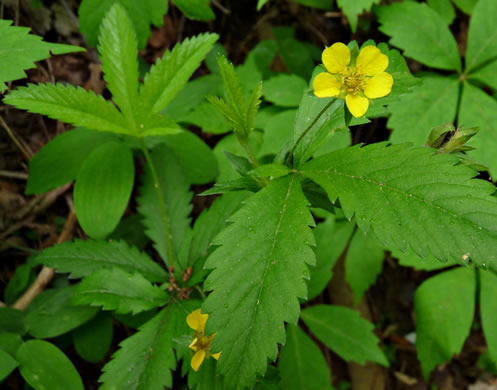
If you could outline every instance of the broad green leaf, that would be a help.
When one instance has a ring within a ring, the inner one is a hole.
[[[352,221],[340,220],[336,221],[335,217],[329,217],[315,228],[313,232],[316,239],[316,246],[314,250],[316,255],[316,267],[311,269],[311,277],[308,285],[309,293],[309,300],[311,300],[320,294],[331,280],[333,267],[346,247],[353,232],[355,225]]]
[[[493,0],[479,0],[474,7],[469,28],[466,55],[466,73],[477,67],[497,58],[497,27],[494,22],[494,17],[497,13],[497,3]]]
[[[381,24],[380,31],[392,37],[389,43],[404,50],[405,55],[434,68],[440,69],[461,71],[461,62],[455,38],[442,18],[436,11],[426,5],[413,2],[404,2],[376,8],[376,13]]]
[[[475,279],[475,269],[458,267],[452,270],[441,273],[427,280],[416,290],[415,299],[416,321],[416,345],[418,358],[421,363],[423,375],[427,378],[435,366],[451,359],[454,354],[459,354],[470,331],[475,309],[476,277]]]
[[[292,38],[285,38],[279,42],[279,53],[283,61],[290,72],[297,75],[306,80],[310,78],[314,66],[314,62],[308,48],[304,43]]]
[[[397,258],[400,265],[407,267],[411,267],[417,270],[433,271],[449,267],[456,265],[456,262],[450,261],[443,263],[434,257],[429,255],[421,258],[415,254],[411,253],[404,253],[396,248],[391,251],[392,257]]]
[[[358,16],[365,11],[369,11],[374,4],[378,4],[380,0],[357,0],[353,1],[347,0],[337,0],[337,5],[342,8],[343,13],[346,15],[351,27],[352,32],[355,32],[357,28]]]
[[[0,382],[4,380],[19,364],[11,355],[2,349],[0,349]]]
[[[93,238],[104,238],[116,228],[128,204],[134,184],[134,168],[132,152],[121,142],[109,142],[100,146],[91,153],[83,164],[78,174],[74,190],[74,203],[79,223],[85,232]]]
[[[317,8],[318,8],[329,11],[332,7],[332,0],[294,0],[297,2],[306,6]]]
[[[173,0],[174,4],[190,19],[196,20],[207,21],[215,19],[215,14],[209,6],[210,0]]]
[[[59,348],[48,342],[41,340],[29,340],[20,347],[16,356],[21,374],[27,383],[36,390],[43,390],[47,389],[54,390],[84,390],[83,383],[79,374],[73,364],[69,359]]]
[[[317,338],[346,361],[353,361],[363,365],[366,361],[373,361],[385,366],[389,365],[388,361],[378,345],[378,339],[372,331],[374,327],[370,322],[360,317],[359,313],[355,311],[345,307],[330,305],[315,305],[302,310],[301,318]]]
[[[146,235],[144,231],[144,227],[142,223],[141,218],[138,214],[131,214],[131,215],[124,217],[120,222],[114,231],[110,234],[108,238],[111,242],[123,240],[131,246],[141,250],[143,250],[150,240]],[[151,281],[163,281],[161,272],[165,272],[161,267],[156,267],[161,269],[158,274],[153,274],[156,276],[148,275],[140,270],[140,272]],[[153,280],[157,278],[159,280]]]
[[[188,375],[188,388],[196,390],[228,390],[224,385],[224,378],[220,375],[216,373],[216,359],[205,359],[200,368],[197,372],[191,369],[189,370]],[[189,362],[184,362],[185,367]]]
[[[163,211],[159,202],[152,173],[148,167],[146,168],[138,200],[138,210],[143,219],[148,237],[154,242],[154,246],[161,256],[162,260],[169,266],[175,260],[170,257],[176,257],[179,253],[182,242],[190,223],[189,215],[192,209],[191,200],[192,194],[189,190],[189,184],[183,168],[175,154],[165,145],[159,145],[151,151],[151,158],[158,176],[158,183],[165,207],[166,221],[163,215]]]
[[[9,281],[4,291],[4,302],[8,305],[12,305],[29,286],[33,279],[36,277],[31,265],[27,264],[21,264],[15,269],[15,273]]]
[[[142,312],[135,315],[129,314],[121,314],[113,313],[115,318],[120,322],[129,327],[133,329],[137,329],[153,318],[158,312],[157,308],[148,311]]]
[[[388,247],[389,242],[405,252],[410,246],[417,255],[424,256],[428,251],[441,261],[455,260],[460,263],[466,263],[470,259],[479,266],[497,268],[497,199],[490,195],[495,192],[495,187],[488,182],[471,178],[477,173],[470,168],[454,165],[458,163],[457,155],[435,154],[433,149],[413,147],[409,144],[387,146],[385,142],[362,147],[358,146],[330,153],[312,160],[303,167],[302,174],[319,184],[328,194],[330,201],[334,202],[339,198],[342,209],[348,218],[355,214],[356,223],[365,231],[371,226],[382,243]],[[447,247],[446,242],[453,243]]]
[[[17,352],[18,348],[22,345],[23,341],[20,335],[16,333],[8,332],[0,332],[0,350],[3,350],[8,353],[13,357],[15,357]]]
[[[278,47],[277,43],[273,40],[263,40],[255,45],[248,54],[244,63],[244,66],[252,67],[253,66],[255,67],[264,80],[273,74],[270,68],[278,52]],[[254,85],[250,85],[250,89],[252,89]]]
[[[495,90],[497,90],[497,77],[494,76],[497,72],[497,60],[494,60],[479,68],[473,72],[468,75],[468,79],[475,79],[481,82]]]
[[[279,106],[286,107],[297,107],[301,101],[303,93],[307,86],[307,82],[299,76],[292,74],[280,74],[275,76],[264,82],[264,95],[265,99]]]
[[[467,82],[464,82],[458,120],[458,124],[466,128],[470,127],[479,126],[480,128],[479,134],[471,139],[468,145],[477,148],[468,154],[489,167],[492,176],[497,175],[497,156],[495,152],[495,147],[497,140],[497,101],[486,93],[481,89],[474,86]]]
[[[267,123],[264,129],[264,140],[261,148],[258,153],[258,155],[262,156],[270,154],[276,154],[290,141],[291,143],[296,117],[297,111],[293,109],[284,111],[273,116]]]
[[[77,287],[72,298],[72,303],[76,305],[82,305],[101,306],[105,310],[112,310],[118,313],[130,313],[134,314],[161,306],[168,302],[168,294],[158,287],[153,285],[138,273],[129,273],[118,268],[111,269],[103,269],[96,271],[90,275],[85,277]]]
[[[123,114],[127,119],[130,127],[136,127],[134,115],[138,101],[138,76],[137,43],[135,31],[132,22],[124,8],[116,2],[110,9],[102,21],[99,37],[99,43],[98,48],[102,64],[102,68],[107,87],[112,94],[114,102],[117,104]]]
[[[292,170],[288,166],[277,163],[271,163],[260,166],[250,172],[258,177],[264,177],[274,179],[290,174],[291,174]]]
[[[26,188],[26,194],[39,194],[53,189],[63,185],[76,178],[79,171],[84,161],[92,151],[102,144],[114,139],[115,135],[84,129],[86,128],[76,128],[76,129],[64,132],[56,137],[44,146],[29,162],[29,171],[30,173]]]
[[[74,87],[70,85],[65,85],[60,84],[30,84],[26,87],[21,87],[7,95],[3,100],[4,103],[12,105],[20,109],[24,109],[32,113],[37,113],[77,126],[82,126],[96,130],[116,133],[133,135],[135,133],[128,128],[124,117],[111,102],[104,100],[102,96],[96,94],[92,91],[87,91],[80,87]]]
[[[258,0],[257,7],[258,12],[266,3],[268,3],[269,0]]]
[[[6,332],[17,333],[23,336],[26,332],[24,323],[25,313],[26,312],[15,309],[8,307],[0,307],[0,332]]]
[[[25,319],[25,324],[28,331],[32,336],[42,339],[55,337],[66,333],[83,324],[92,318],[97,314],[98,310],[95,308],[87,306],[77,307],[71,304],[71,299],[74,293],[74,286],[45,290],[32,301],[28,308],[28,312]]]
[[[214,269],[205,281],[205,289],[211,292],[203,306],[203,310],[210,314],[206,334],[217,333],[212,345],[212,352],[223,351],[218,363],[218,372],[225,376],[226,385],[231,389],[240,389],[254,384],[257,374],[264,375],[267,365],[267,359],[274,360],[278,352],[277,343],[285,343],[284,322],[296,324],[300,309],[298,298],[305,298],[307,294],[304,278],[309,278],[308,264],[313,265],[315,261],[314,254],[309,246],[315,243],[309,226],[315,223],[306,206],[307,202],[301,190],[299,179],[294,176],[286,176],[273,181],[246,201],[246,205],[230,217],[231,224],[217,236],[213,243],[219,246],[206,261],[205,268]]]
[[[287,325],[287,340],[285,345],[281,349],[279,359],[279,370],[281,378],[281,388],[287,390],[332,390],[329,367],[320,349],[310,337],[300,328],[294,325]]]
[[[89,321],[78,328],[73,333],[73,339],[75,350],[81,358],[91,363],[98,363],[104,359],[111,345],[113,333],[113,320],[110,314],[102,312]]]
[[[495,298],[497,295],[497,277],[494,273],[489,271],[479,270],[480,290],[479,298],[480,308],[480,313],[482,325],[490,356],[493,362],[497,363],[497,302]]]
[[[414,88],[413,92],[402,97],[396,102],[392,103],[389,107],[388,111],[392,114],[388,122],[388,127],[394,130],[391,136],[391,141],[396,143],[403,142],[413,142],[418,145],[424,145],[432,128],[447,123],[452,123],[455,119],[457,111],[457,105],[460,84],[455,77],[443,76],[436,74],[427,74],[422,77],[422,85]]]
[[[455,10],[453,4],[452,6],[451,0],[428,0],[427,2],[429,6],[439,13],[441,17],[447,25],[451,25],[456,16]]]
[[[53,54],[61,54],[84,51],[84,49],[79,47],[66,45],[55,44],[42,41],[42,37],[35,35],[29,34],[30,29],[26,27],[11,26],[12,21],[2,19],[0,22],[0,35],[2,38],[0,45],[0,62],[2,65],[0,72],[0,92],[4,91],[7,87],[6,82],[21,79],[27,77],[24,71],[36,67],[36,62],[50,57],[50,52]]]
[[[181,44],[176,44],[172,51],[167,51],[162,58],[158,60],[147,75],[140,89],[140,99],[145,110],[151,113],[157,113],[166,107],[174,98],[187,82],[190,77],[199,66],[218,38],[218,34],[211,34],[208,33],[185,39]]]
[[[354,303],[358,305],[364,293],[375,281],[377,277],[381,272],[384,258],[384,252],[380,243],[374,237],[371,233],[365,234],[361,231],[357,230],[354,235],[351,241],[346,255],[345,268],[345,278],[354,292]]]
[[[224,56],[227,57],[227,52],[223,45],[220,43],[216,43],[208,54],[206,55],[205,60],[205,64],[207,68],[211,74],[211,76],[218,74],[219,74],[219,70],[217,62],[217,58],[220,56]]]
[[[144,4],[146,5],[148,13],[149,19],[154,26],[159,27],[163,24],[163,17],[167,14],[168,10],[168,6],[169,2],[162,0],[145,0]]]
[[[134,247],[130,246],[123,241],[109,241],[111,242],[88,240],[85,241],[77,240],[76,241],[52,246],[42,251],[36,258],[36,264],[42,264],[48,267],[56,268],[57,272],[68,273],[70,278],[80,278],[89,275],[102,268],[118,268],[131,273],[138,272],[152,282],[160,282],[168,279],[168,274],[144,252],[140,252]]]
[[[183,122],[195,125],[201,128],[203,133],[222,134],[230,131],[232,127],[221,113],[213,107],[211,103],[207,101],[203,101],[196,106],[193,110],[186,115],[181,117],[181,122]]]
[[[214,181],[218,174],[218,166],[216,158],[209,146],[199,137],[190,131],[182,131],[182,132],[165,137],[161,140],[168,148],[172,150],[184,169],[184,173],[191,184],[205,184]]]
[[[459,9],[468,14],[471,14],[473,10],[473,9],[478,1],[479,0],[452,0],[456,5]]]
[[[120,343],[120,349],[113,355],[113,359],[103,367],[103,374],[99,380],[102,384],[100,390],[162,390],[165,386],[172,387],[172,377],[171,372],[176,366],[176,359],[173,349],[175,345],[174,338],[191,333],[186,323],[186,315],[195,309],[196,301],[183,301],[170,304],[153,318],[145,324],[133,335]]]

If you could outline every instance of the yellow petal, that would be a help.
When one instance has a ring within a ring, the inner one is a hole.
[[[194,338],[194,339],[190,345],[189,344],[189,348],[193,350],[193,351],[197,351],[198,348],[197,348],[196,344],[198,340],[198,338]]]
[[[385,71],[388,67],[389,61],[388,57],[382,53],[376,46],[367,46],[361,50],[358,56],[356,61],[356,65],[360,73],[365,75],[372,76]]]
[[[340,89],[340,84],[335,76],[327,72],[322,72],[315,77],[313,81],[313,87],[315,96],[322,98],[325,97],[329,97],[338,96]]]
[[[189,327],[199,332],[204,332],[206,323],[208,318],[208,314],[201,314],[201,309],[197,309],[188,315],[186,320]]]
[[[198,371],[199,368],[203,362],[206,354],[205,350],[201,349],[202,350],[197,351],[192,358],[191,363],[191,367],[196,371]]]
[[[221,352],[216,353],[211,355],[214,359],[218,360],[221,354]]]
[[[382,72],[369,79],[365,80],[364,94],[369,98],[372,99],[383,97],[389,94],[391,91],[393,83],[393,77],[388,73]]]
[[[322,54],[322,61],[328,72],[333,73],[344,73],[346,69],[350,62],[351,53],[348,47],[344,43],[338,42],[325,49]]]
[[[369,101],[367,98],[357,95],[348,94],[345,99],[348,108],[352,115],[357,118],[363,116],[367,112],[369,105]]]

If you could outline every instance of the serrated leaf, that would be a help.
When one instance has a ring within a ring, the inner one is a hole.
[[[180,91],[211,49],[218,38],[217,34],[208,33],[185,39],[181,44],[176,44],[172,51],[167,51],[162,58],[158,60],[147,75],[140,89],[140,98],[143,106],[148,112],[153,113],[159,112],[166,107],[169,102],[173,100],[176,95]]]
[[[208,101],[204,101],[199,104],[190,112],[188,114],[181,117],[180,121],[186,123],[193,124],[201,128],[204,133],[219,134],[225,133],[231,130],[231,126],[222,114],[217,110],[213,109],[212,104]]]
[[[215,19],[215,14],[209,6],[210,0],[173,0],[174,4],[190,19],[196,20],[207,21]]]
[[[175,257],[179,254],[182,242],[190,223],[189,215],[192,209],[191,200],[192,194],[189,190],[189,184],[182,166],[175,155],[169,148],[162,144],[154,148],[151,153],[151,158],[157,172],[160,190],[166,210],[167,224],[163,217],[161,206],[156,191],[153,176],[148,166],[145,171],[138,201],[138,210],[143,219],[148,237],[154,242],[154,246],[161,256],[162,260],[169,266],[175,260],[170,257]],[[171,249],[169,247],[168,240],[170,240]]]
[[[470,71],[476,67],[497,58],[497,27],[493,21],[493,17],[497,12],[497,3],[492,0],[479,0],[474,7],[469,28],[466,55],[466,72]]]
[[[124,8],[116,2],[110,9],[102,21],[100,29],[98,50],[107,87],[112,94],[114,102],[118,105],[121,111],[128,121],[130,127],[136,127],[134,115],[138,100],[138,74],[137,43],[136,36],[132,22]]]
[[[76,329],[72,334],[73,338],[74,347],[79,356],[83,359],[91,363],[98,363],[104,359],[112,343],[113,329],[113,321],[112,317],[109,313],[101,312],[91,320]]]
[[[441,273],[427,280],[416,290],[415,299],[416,320],[417,324],[416,331],[416,345],[418,358],[421,364],[424,377],[427,378],[435,366],[451,359],[454,354],[459,354],[470,331],[475,309],[476,277],[475,279],[475,269],[458,267],[452,270]]]
[[[389,43],[404,50],[405,56],[410,57],[428,66],[439,69],[461,71],[461,62],[455,38],[442,18],[436,11],[426,5],[413,2],[404,2],[381,7],[377,7],[375,11],[381,24],[379,30],[392,37]],[[417,39],[412,39],[414,34]]]
[[[138,273],[129,273],[118,268],[112,268],[110,269],[103,269],[96,271],[90,275],[85,277],[77,287],[72,298],[73,304],[78,305],[102,306],[103,310],[112,310],[118,313],[123,314],[130,313],[134,314],[161,306],[168,302],[168,294],[158,287],[153,285],[146,279]]]
[[[409,144],[387,146],[385,142],[362,147],[357,146],[330,153],[312,160],[303,167],[302,174],[322,186],[328,194],[330,200],[334,202],[339,198],[342,209],[349,219],[354,214],[360,228],[367,232],[370,225],[381,242],[386,245],[390,242],[405,252],[410,246],[421,258],[428,251],[443,262],[452,259],[462,263],[470,259],[477,265],[497,268],[497,199],[490,195],[495,192],[495,186],[485,181],[471,178],[477,173],[470,168],[454,165],[458,163],[458,156],[435,154],[433,149],[413,147]],[[446,242],[454,244],[447,247]]]
[[[480,284],[479,293],[480,313],[483,330],[491,359],[495,364],[497,361],[497,302],[495,298],[497,295],[497,275],[489,271],[479,270],[479,276]]]
[[[0,349],[0,381],[3,381],[19,364],[11,355],[2,349]]]
[[[454,7],[451,2],[451,0],[428,0],[427,3],[429,6],[439,13],[442,18],[446,23],[448,25],[452,24],[453,20],[455,19],[456,15]]]
[[[456,263],[452,261],[449,261],[445,263],[440,262],[439,260],[432,256],[426,256],[421,258],[415,254],[411,253],[404,253],[397,249],[390,248],[392,257],[397,258],[400,265],[407,267],[411,267],[417,270],[433,271],[449,267],[456,265]]]
[[[119,268],[130,273],[137,272],[141,274],[152,282],[159,282],[167,280],[168,276],[165,270],[156,263],[144,252],[140,252],[134,247],[127,244],[123,241],[109,241],[111,242],[88,240],[86,241],[76,240],[47,248],[37,255],[35,262],[52,268],[56,268],[58,272],[68,272],[70,278],[80,278],[89,275],[102,268]]]
[[[124,117],[111,102],[104,100],[102,96],[96,94],[92,91],[87,91],[80,87],[74,87],[70,85],[64,85],[60,84],[30,84],[26,87],[21,87],[12,92],[3,99],[4,103],[12,105],[20,109],[24,109],[32,113],[37,113],[77,126],[82,126],[96,130],[123,134],[134,135],[134,132],[128,128]]]
[[[20,347],[15,357],[19,363],[19,369],[26,382],[35,389],[65,390],[69,389],[74,390],[84,390],[83,383],[79,374],[73,364],[69,359],[59,348],[48,342],[40,340],[29,340]]]
[[[363,365],[366,361],[373,361],[385,366],[389,365],[388,361],[378,345],[378,339],[372,331],[374,327],[370,322],[360,317],[359,313],[355,311],[345,307],[330,305],[315,305],[302,310],[301,318],[317,338],[346,361],[353,361]]]
[[[459,95],[459,82],[455,77],[445,76],[430,73],[423,76],[421,85],[414,88],[413,92],[402,97],[398,101],[391,104],[388,110],[392,114],[388,122],[388,127],[394,129],[390,139],[394,143],[405,142],[413,142],[418,145],[424,145],[432,128],[447,123],[452,123],[455,119],[457,111],[457,103]]]
[[[331,390],[330,372],[326,361],[321,351],[312,339],[297,326],[292,325],[288,325],[287,330],[287,340],[285,346],[280,350],[279,365],[279,370],[281,377],[281,388],[287,390],[313,390],[317,389],[324,390]]]
[[[193,301],[174,302],[164,309],[152,319],[140,327],[138,332],[120,343],[120,349],[113,355],[113,359],[103,367],[104,374],[98,380],[102,383],[101,390],[163,390],[164,386],[172,387],[172,377],[171,372],[176,366],[176,360],[173,349],[175,345],[173,340],[182,335],[191,333],[186,323],[186,315],[200,303]]]
[[[307,87],[307,82],[300,77],[292,74],[280,74],[275,76],[264,82],[264,95],[265,99],[279,106],[286,107],[297,107],[301,101],[304,91]]]
[[[369,11],[374,4],[378,4],[380,0],[357,0],[353,1],[347,0],[337,0],[337,5],[342,8],[343,13],[346,15],[351,27],[352,32],[355,32],[357,28],[358,15],[365,11]]]
[[[79,170],[74,190],[74,204],[79,223],[85,232],[93,238],[100,239],[104,238],[116,228],[128,204],[134,184],[134,170],[133,157],[129,148],[123,142],[108,142],[95,149],[86,159]]]
[[[84,51],[84,49],[80,47],[43,42],[40,36],[29,34],[30,29],[26,27],[11,26],[12,21],[2,19],[0,22],[0,35],[2,38],[0,45],[0,62],[2,65],[0,72],[0,93],[7,88],[6,82],[21,79],[27,77],[24,71],[36,67],[36,62],[50,57],[50,51],[54,54],[61,54]]]
[[[299,180],[294,176],[286,176],[273,181],[246,201],[246,205],[230,218],[233,223],[217,236],[213,244],[219,246],[207,260],[205,267],[212,270],[205,283],[205,289],[211,292],[203,306],[203,310],[210,314],[206,334],[217,333],[212,346],[214,352],[223,351],[218,363],[218,372],[225,376],[226,385],[231,389],[240,389],[254,384],[257,374],[263,375],[267,366],[267,359],[275,360],[278,351],[276,343],[285,343],[284,322],[297,323],[300,308],[298,298],[305,298],[307,294],[304,278],[310,275],[306,264],[315,264],[314,254],[309,246],[315,243],[309,226],[314,224],[313,219],[306,206],[308,202],[303,195]]]

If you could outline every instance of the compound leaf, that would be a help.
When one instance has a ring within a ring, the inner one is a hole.
[[[218,235],[213,244],[219,246],[207,260],[205,267],[213,270],[205,282],[205,290],[213,290],[203,305],[203,310],[211,314],[207,326],[207,334],[217,333],[211,349],[215,352],[223,351],[218,363],[218,371],[225,376],[226,385],[231,389],[241,389],[254,384],[257,374],[263,375],[267,366],[267,359],[275,359],[278,352],[277,343],[285,343],[284,322],[296,324],[300,309],[298,298],[305,298],[307,294],[304,278],[309,276],[307,265],[315,262],[314,254],[309,246],[315,243],[309,226],[314,223],[297,177],[288,175],[273,181],[246,201],[246,205],[229,218],[233,223]]]

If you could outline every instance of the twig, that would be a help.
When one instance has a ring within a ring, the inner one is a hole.
[[[23,172],[16,172],[12,171],[0,170],[0,177],[12,178],[14,179],[27,180],[29,175]]]
[[[4,128],[11,139],[21,152],[28,161],[32,158],[33,154],[33,153],[29,148],[27,145],[23,146],[20,141],[16,138],[13,132],[1,116],[0,117],[0,123]]]
[[[231,11],[223,6],[218,0],[212,0],[212,4],[222,11],[224,14],[229,15],[231,14]]]
[[[65,0],[60,0],[61,3],[63,7],[73,22],[78,31],[79,29],[79,23],[78,19],[74,13]]]

